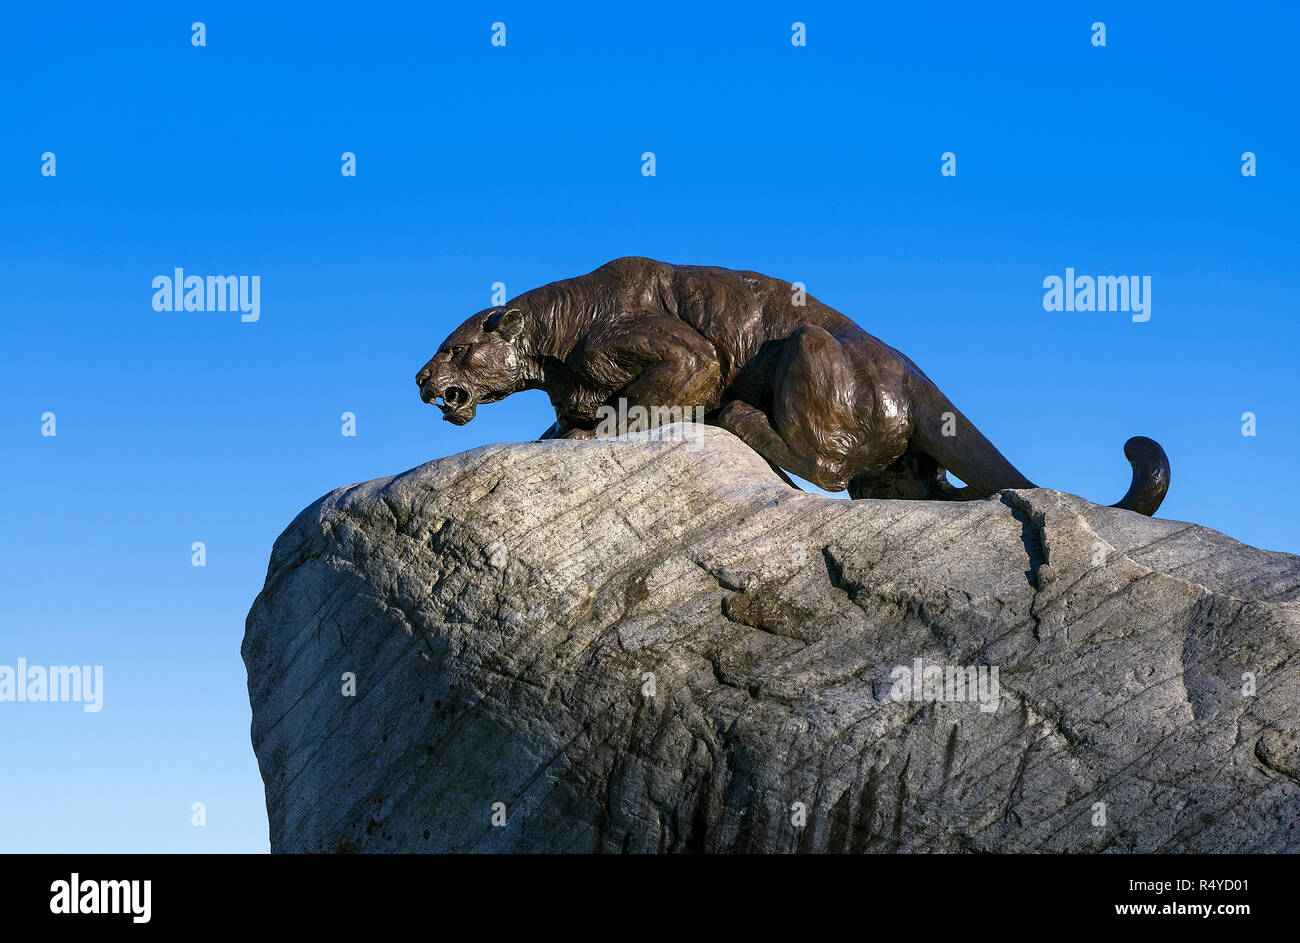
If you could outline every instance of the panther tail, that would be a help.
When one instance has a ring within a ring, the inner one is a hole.
[[[966,484],[964,488],[950,487],[944,489],[945,495],[955,500],[972,500],[988,497],[1001,489],[1035,488],[928,379],[915,385],[913,392],[913,442],[943,468],[949,470]],[[1164,449],[1151,438],[1136,436],[1126,442],[1124,452],[1132,467],[1132,481],[1127,493],[1113,506],[1152,516],[1162,503],[1170,485],[1170,466]]]

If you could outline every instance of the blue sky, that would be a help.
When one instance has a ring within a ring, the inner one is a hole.
[[[1202,523],[1264,548],[1300,551],[1295,501],[1297,300],[1297,6],[1287,3],[822,4],[800,3],[674,4],[236,5],[10,6],[0,36],[0,273],[4,362],[0,375],[1,663],[104,665],[104,710],[90,714],[71,704],[0,704],[0,851],[259,851],[268,847],[262,788],[248,736],[249,711],[239,644],[275,538],[300,509],[327,491],[489,442],[534,438],[554,419],[541,392],[482,408],[474,423],[456,430],[418,400],[412,376],[452,327],[489,303],[493,281],[514,294],[625,255],[750,269],[792,280],[913,358],[1031,480],[1109,504],[1128,487],[1122,442],[1133,433],[1156,437],[1170,454],[1174,484],[1159,516]],[[247,324],[230,312],[154,312],[151,280],[178,267],[190,274],[261,275],[261,320]],[[1043,311],[1043,278],[1066,271],[1152,276],[1152,315]],[[807,23],[807,47],[790,45],[793,21]],[[203,20],[208,46],[192,47],[190,23]],[[207,566],[191,567],[192,542],[207,544]],[[339,434],[344,410],[356,413],[357,436]],[[356,153],[357,176],[340,175],[342,152]],[[506,23],[506,47],[489,44],[494,20]],[[1256,153],[1258,176],[1241,175],[1243,151]],[[943,152],[956,153],[957,176],[939,174]],[[206,803],[207,826],[191,826],[192,803]],[[656,177],[640,174],[643,152],[656,153]],[[57,436],[41,436],[43,412],[55,412]],[[56,154],[56,176],[41,176],[42,153]],[[1089,42],[1096,20],[1106,23],[1106,47]],[[1256,413],[1257,435],[1241,435],[1245,411]]]

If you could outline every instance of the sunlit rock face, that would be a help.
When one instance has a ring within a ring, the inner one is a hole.
[[[1008,491],[981,502],[845,501],[791,490],[742,442],[713,427],[686,438],[681,427],[617,439],[493,445],[432,462],[397,476],[338,489],[303,511],[274,545],[265,587],[250,611],[243,647],[253,711],[252,737],[265,783],[275,852],[553,851],[572,852],[1300,851],[1300,658],[1300,558],[1252,549],[1204,527],[1141,517],[1046,489]]]

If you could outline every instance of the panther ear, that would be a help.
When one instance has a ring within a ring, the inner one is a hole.
[[[485,332],[498,334],[507,341],[513,341],[521,331],[523,318],[522,312],[516,308],[511,308],[502,312],[495,313],[488,318],[484,325]]]

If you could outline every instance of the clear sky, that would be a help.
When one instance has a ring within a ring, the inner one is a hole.
[[[245,614],[262,583],[272,542],[298,511],[328,491],[489,442],[535,438],[554,420],[541,392],[481,408],[474,423],[457,430],[419,401],[412,376],[452,327],[489,303],[494,281],[514,294],[625,255],[755,270],[794,281],[914,359],[1030,480],[1110,504],[1128,487],[1124,439],[1149,434],[1169,451],[1173,485],[1159,516],[1201,523],[1263,548],[1300,552],[1295,495],[1298,226],[1297,5],[1287,2],[825,4],[798,2],[603,4],[9,4],[0,31],[0,275],[4,363],[0,375],[1,664],[104,665],[103,710],[68,704],[0,703],[0,850],[266,850],[266,820],[240,651]],[[152,280],[179,267],[198,275],[260,275],[260,319],[246,324],[233,312],[154,311]],[[1151,320],[1136,324],[1127,312],[1044,311],[1044,278],[1076,273],[1151,276]],[[193,542],[206,544],[206,567],[191,566]],[[791,45],[793,22],[805,22],[807,46]],[[190,43],[195,19],[206,24],[206,47]],[[356,177],[341,174],[342,152],[356,154]],[[343,412],[356,414],[356,436],[341,435]],[[490,44],[495,21],[506,23],[506,46]],[[191,825],[193,803],[205,803],[207,826]],[[1257,176],[1242,176],[1245,151],[1255,153]],[[1093,22],[1105,22],[1106,46],[1093,46]],[[941,175],[943,153],[955,154],[956,176]],[[655,177],[641,174],[644,152],[655,152]],[[43,413],[54,412],[56,436],[42,436]],[[1242,435],[1245,412],[1256,414],[1256,436]]]

